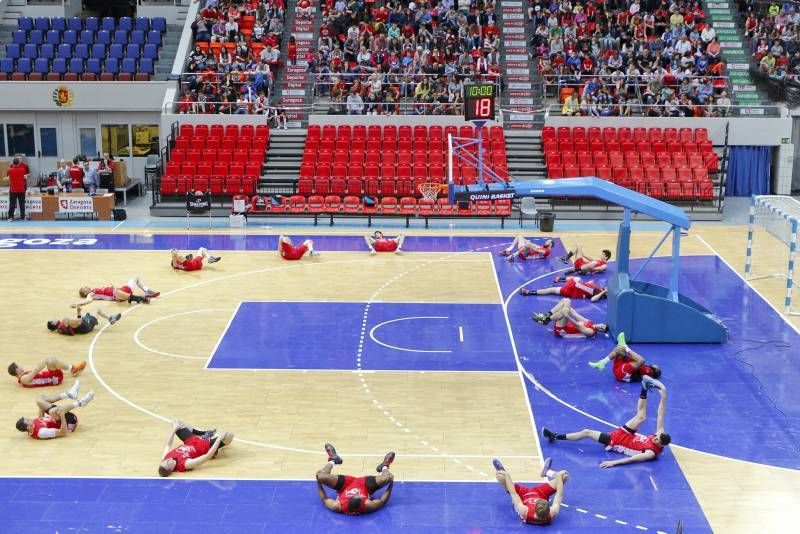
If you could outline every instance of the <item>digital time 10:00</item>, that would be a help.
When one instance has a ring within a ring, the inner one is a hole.
[[[467,93],[466,96],[468,97],[493,96],[494,90],[494,85],[474,85],[472,86],[468,86],[465,88]]]

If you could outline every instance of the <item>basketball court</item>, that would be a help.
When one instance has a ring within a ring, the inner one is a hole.
[[[9,376],[0,394],[7,430],[0,437],[5,463],[0,489],[4,532],[66,531],[177,532],[209,528],[222,532],[401,531],[505,532],[525,529],[495,479],[491,459],[499,456],[516,480],[538,482],[543,457],[553,456],[556,468],[570,470],[563,510],[550,532],[675,532],[680,521],[685,532],[788,532],[799,518],[796,504],[800,489],[800,405],[794,392],[800,376],[800,321],[780,314],[786,286],[776,279],[743,280],[747,228],[696,226],[682,241],[680,291],[714,312],[728,329],[730,342],[719,345],[648,344],[631,346],[661,367],[669,391],[666,428],[674,442],[657,461],[602,470],[598,463],[617,456],[590,442],[551,444],[539,439],[542,426],[564,432],[587,428],[608,431],[633,416],[639,385],[619,383],[585,364],[606,355],[616,342],[604,336],[589,340],[562,339],[530,320],[531,313],[550,309],[557,296],[521,297],[519,288],[549,287],[566,266],[555,258],[576,242],[590,254],[615,247],[616,231],[560,230],[551,259],[509,263],[497,253],[513,240],[513,232],[432,231],[406,238],[403,255],[369,255],[358,231],[287,230],[296,241],[312,237],[321,256],[288,263],[276,255],[277,235],[266,230],[175,233],[151,228],[36,227],[4,225],[0,236],[4,305],[0,313],[6,358],[28,368],[45,356],[90,363],[80,378],[82,391],[95,390],[95,401],[78,411],[80,427],[69,439],[35,442],[12,428],[17,417],[35,415],[35,396],[58,389],[20,389]],[[397,450],[395,491],[387,508],[369,516],[349,518],[328,512],[319,504],[313,474],[325,464],[324,442],[333,442],[345,461],[334,473],[368,475],[388,450]],[[66,337],[47,332],[45,321],[71,315],[79,286],[121,285],[135,274],[162,294],[149,305],[99,304],[124,316],[119,323],[84,336]],[[162,479],[155,472],[173,420],[234,432],[236,441],[199,470]],[[169,266],[169,248],[192,251],[203,245],[224,259],[197,272],[175,272]],[[661,231],[637,231],[631,246],[633,272],[663,236]],[[668,280],[672,260],[659,254],[649,265],[642,278],[662,284]],[[579,313],[602,322],[605,303],[574,303]],[[642,432],[653,432],[657,394]]]

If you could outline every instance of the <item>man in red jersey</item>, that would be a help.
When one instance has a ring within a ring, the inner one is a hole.
[[[29,418],[21,417],[16,423],[16,428],[21,432],[25,432],[33,439],[51,439],[61,437],[65,437],[74,432],[77,426],[78,420],[72,411],[79,407],[85,407],[94,397],[94,392],[87,393],[83,398],[76,400],[80,385],[76,379],[75,384],[68,390],[59,394],[42,395],[37,398],[37,404],[39,411],[37,418]],[[72,399],[68,402],[58,405],[56,403],[65,399]]]
[[[324,506],[331,511],[348,515],[359,515],[374,512],[386,505],[391,495],[394,477],[389,468],[395,457],[395,452],[388,452],[381,463],[377,467],[378,476],[355,477],[344,475],[332,475],[333,465],[339,465],[344,462],[330,443],[325,443],[325,449],[328,455],[328,463],[316,473],[316,477],[319,496]],[[337,499],[330,499],[323,486],[334,489],[338,494]],[[386,485],[386,491],[377,499],[371,499],[372,494]]]
[[[77,307],[77,318],[70,318],[66,317],[59,320],[51,320],[47,322],[47,326],[48,330],[64,335],[72,336],[78,334],[86,334],[91,332],[99,323],[96,317],[89,313],[81,314],[81,308]],[[121,314],[108,315],[104,310],[96,310],[97,315],[108,320],[110,324],[114,324],[121,319]]]
[[[380,252],[393,252],[396,254],[402,254],[401,248],[405,238],[405,236],[401,234],[394,238],[386,238],[381,231],[375,231],[372,235],[368,235],[364,237],[366,243],[372,256]]]
[[[559,258],[562,262],[569,264],[573,257],[575,258],[573,262],[573,269],[568,272],[573,272],[581,274],[593,274],[603,272],[607,269],[607,263],[611,257],[611,252],[606,249],[602,250],[601,255],[599,259],[594,259],[586,255],[583,251],[581,245],[575,245],[567,254],[565,257]]]
[[[77,377],[86,367],[86,361],[81,361],[72,365],[66,364],[52,356],[40,361],[35,367],[30,370],[24,370],[13,361],[8,367],[8,374],[16,378],[22,387],[31,388],[53,386],[59,385],[63,383],[64,376],[63,372],[67,371],[71,373],[73,377]]]
[[[562,298],[550,311],[542,313],[534,313],[532,319],[539,324],[546,325],[553,321],[554,335],[564,338],[590,338],[595,336],[599,332],[608,332],[608,326],[602,323],[594,323],[581,315],[571,307],[571,300],[568,298]]]
[[[26,164],[22,162],[20,157],[15,157],[12,162],[7,171],[7,177],[9,181],[9,201],[8,222],[14,221],[15,209],[18,204],[20,213],[20,220],[25,220],[25,202],[27,187],[27,179],[29,175],[29,170]]]
[[[604,461],[599,465],[602,469],[624,464],[647,461],[655,459],[671,441],[670,435],[664,432],[664,423],[666,407],[666,387],[659,381],[648,376],[643,376],[640,397],[637,402],[637,410],[635,415],[622,426],[610,433],[587,429],[567,434],[559,433],[543,428],[543,434],[551,443],[557,440],[564,440],[575,441],[587,439],[596,441],[604,445],[607,451],[613,451],[627,456],[618,460],[610,460]],[[635,433],[646,419],[647,391],[651,388],[660,390],[660,396],[655,433],[645,436]]]
[[[544,241],[542,245],[538,245],[527,239],[524,236],[520,235],[515,237],[510,246],[498,253],[506,257],[506,261],[514,261],[515,256],[522,260],[533,259],[547,259],[551,252],[553,245],[553,240],[548,238]],[[517,250],[516,254],[513,253],[515,246]]]
[[[160,292],[152,290],[146,286],[138,275],[128,281],[125,285],[119,287],[109,286],[96,288],[92,288],[85,286],[79,289],[79,295],[86,300],[71,305],[74,309],[98,300],[102,300],[124,302],[149,303],[151,299],[159,296]],[[144,292],[144,296],[138,296],[133,294],[136,286]]]
[[[299,260],[308,252],[310,256],[317,256],[320,254],[313,249],[313,241],[309,239],[305,240],[300,246],[294,246],[290,237],[284,235],[280,235],[278,243],[278,252],[285,260]]]
[[[540,295],[560,295],[572,299],[590,299],[594,302],[607,297],[607,292],[606,288],[598,286],[591,282],[582,281],[580,277],[570,276],[563,278],[558,277],[553,280],[557,283],[564,282],[563,286],[543,288],[534,290],[523,288],[519,291],[523,296]]]
[[[187,271],[192,271],[201,270],[203,266],[203,260],[207,259],[209,264],[218,262],[222,257],[210,255],[208,251],[205,247],[200,247],[195,255],[192,254],[180,255],[176,249],[171,249],[171,265],[173,269]]]
[[[640,382],[644,376],[649,376],[657,380],[661,375],[661,370],[659,366],[645,363],[645,359],[640,355],[628,347],[625,340],[624,332],[621,332],[617,338],[618,344],[607,356],[602,359],[595,362],[588,362],[589,365],[599,371],[603,371],[608,362],[613,361],[613,372],[617,381],[624,382]]]
[[[541,477],[546,477],[549,481],[535,486],[527,486],[519,484],[515,484],[499,459],[495,458],[492,463],[496,470],[496,479],[511,497],[516,512],[525,523],[541,525],[549,524],[558,514],[563,500],[564,486],[570,476],[565,469],[557,472],[551,470],[552,458],[545,459],[541,473]],[[552,505],[548,499],[555,494]]]
[[[221,437],[216,435],[216,430],[203,431],[192,428],[179,421],[173,421],[170,435],[162,454],[162,460],[159,465],[158,472],[161,477],[168,477],[173,471],[183,472],[197,468],[210,459],[216,456],[219,449],[231,443],[234,437],[231,432],[224,432]],[[172,444],[176,435],[183,443],[173,449]]]

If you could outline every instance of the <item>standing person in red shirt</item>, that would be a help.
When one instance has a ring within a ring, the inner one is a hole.
[[[215,456],[220,448],[230,444],[234,437],[232,433],[228,432],[223,433],[221,437],[216,435],[216,430],[203,431],[192,428],[179,421],[174,420],[170,436],[164,449],[158,471],[160,476],[167,477],[174,471],[183,472],[196,468]],[[173,449],[172,444],[175,435],[184,443]]]
[[[35,367],[30,370],[24,370],[17,364],[13,362],[9,365],[8,370],[9,375],[16,378],[21,386],[28,388],[55,386],[63,383],[64,375],[64,371],[70,372],[75,377],[79,375],[86,367],[86,361],[81,361],[73,365],[65,364],[56,358],[51,356],[39,362]]]
[[[83,188],[83,182],[84,172],[83,168],[80,164],[80,161],[78,157],[74,157],[72,161],[72,165],[68,171],[70,176],[72,180],[72,188]]]
[[[552,443],[558,440],[578,441],[587,439],[599,442],[604,445],[607,451],[613,451],[627,456],[618,460],[610,460],[604,461],[600,464],[600,468],[608,468],[618,465],[653,460],[657,458],[671,441],[670,435],[664,432],[664,425],[667,393],[664,384],[646,375],[642,380],[642,386],[636,414],[622,426],[610,433],[587,429],[567,434],[556,433],[546,428],[542,429],[543,436]],[[660,390],[660,397],[655,433],[645,436],[636,433],[639,428],[646,420],[647,394],[651,388]]]
[[[308,252],[310,256],[317,256],[320,254],[313,249],[313,241],[309,239],[304,241],[300,246],[294,246],[290,237],[281,235],[278,241],[278,252],[285,260],[299,260]]]
[[[289,39],[287,46],[287,66],[295,66],[297,63],[297,47],[296,40],[293,34]]]
[[[548,478],[548,482],[534,486],[527,486],[514,483],[509,474],[499,459],[495,458],[492,463],[496,470],[496,479],[511,497],[516,511],[524,523],[543,525],[549,524],[558,514],[563,500],[564,485],[570,476],[566,470],[555,472],[551,469],[552,458],[546,458],[540,476]],[[548,499],[555,494],[552,505]]]
[[[660,367],[652,363],[648,364],[644,361],[646,359],[628,347],[626,342],[624,333],[622,331],[617,338],[618,344],[607,356],[595,362],[588,362],[588,365],[602,372],[610,361],[613,361],[613,372],[617,381],[624,382],[640,382],[644,376],[649,376],[655,379],[659,379],[662,373]]]
[[[16,205],[19,204],[20,216],[21,221],[25,219],[25,199],[27,187],[27,179],[29,171],[27,165],[24,164],[19,157],[15,157],[12,161],[12,163],[7,172],[7,178],[10,186],[9,195],[9,204],[8,219],[10,222],[14,220]]]
[[[378,476],[355,477],[344,475],[332,475],[333,465],[339,465],[344,462],[330,443],[325,443],[325,449],[328,454],[328,463],[316,473],[318,492],[320,498],[324,506],[331,511],[348,515],[359,515],[374,512],[383,507],[389,500],[392,490],[394,477],[389,468],[395,457],[395,452],[388,452],[381,463],[377,467]],[[371,495],[384,486],[388,486],[386,490],[378,499],[370,499]],[[338,494],[336,499],[329,498],[323,486],[334,489]]]
[[[59,405],[55,403],[65,399],[77,399],[80,384],[77,380],[74,385],[68,390],[59,394],[41,395],[36,400],[39,411],[38,417],[34,418],[21,417],[16,423],[16,428],[21,432],[25,432],[33,439],[49,439],[65,437],[74,432],[78,423],[77,418],[72,411],[79,407],[85,407],[94,397],[94,392],[90,391],[82,398]]]

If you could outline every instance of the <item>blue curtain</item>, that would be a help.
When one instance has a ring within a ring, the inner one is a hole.
[[[727,174],[726,196],[745,196],[769,194],[770,184],[770,176],[772,153],[772,147],[766,146],[730,146]]]

